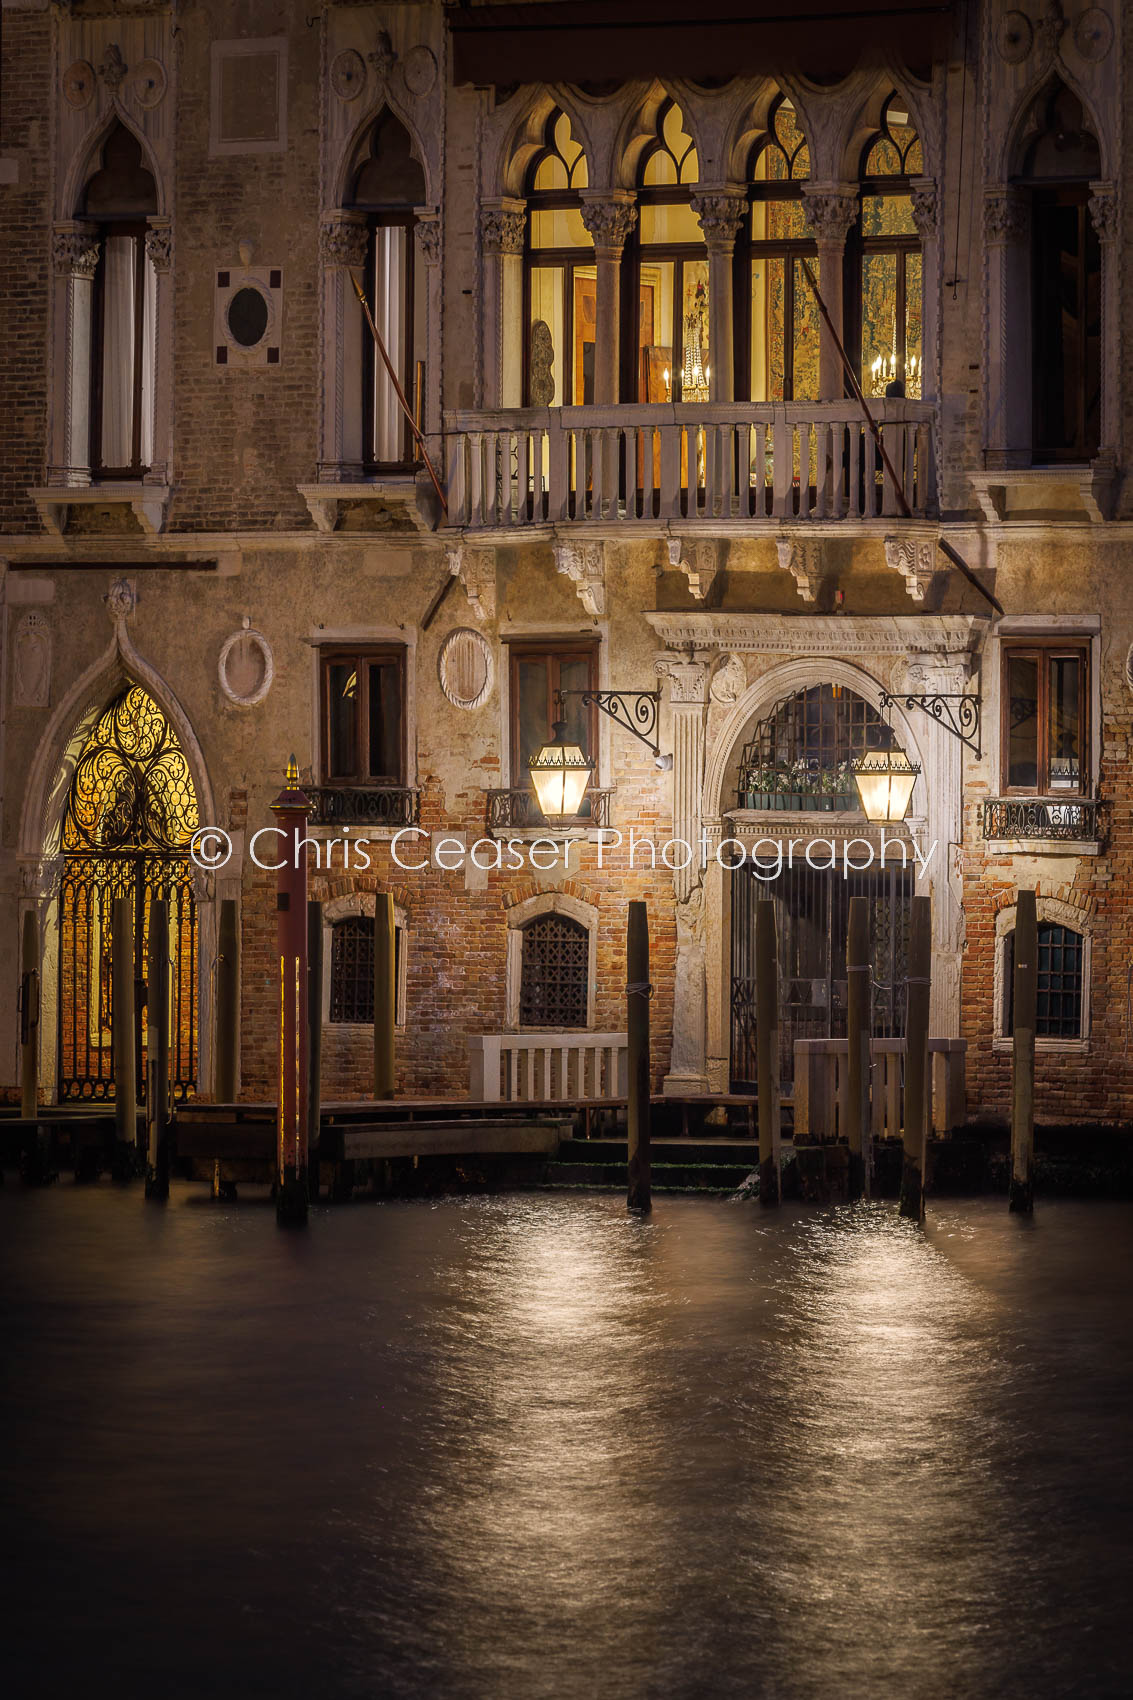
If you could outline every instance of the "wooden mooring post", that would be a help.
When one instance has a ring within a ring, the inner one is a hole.
[[[781,1115],[779,1086],[778,975],[774,904],[768,897],[756,903],[756,1025],[757,1047],[757,1101],[759,1156],[759,1194],[761,1205],[778,1206],[781,1201]]]
[[[865,897],[853,897],[849,899],[847,933],[847,1033],[848,1037],[846,1127],[849,1156],[848,1194],[851,1202],[871,1195],[872,1175],[872,1128],[870,1112],[870,1044],[871,968],[869,942],[869,904]]]
[[[628,1059],[627,1148],[627,1208],[645,1213],[651,1211],[650,1092],[650,1002],[652,991],[649,975],[649,939],[647,907],[645,901],[635,900],[629,903],[627,938],[627,982],[626,986]]]
[[[112,1171],[116,1179],[125,1180],[138,1174],[138,1150],[135,1027],[135,971],[134,900],[132,896],[115,896],[112,905],[112,979],[111,1016],[115,1104],[115,1146]]]
[[[216,984],[216,1048],[215,1097],[219,1103],[232,1103],[236,1100],[239,1015],[239,974],[237,905],[234,899],[223,899],[220,905]]]
[[[323,905],[321,901],[309,900],[307,907],[307,1104],[306,1108],[308,1183],[309,1196],[317,1200],[320,1186],[319,1147],[321,1120],[321,1059],[323,960]]]
[[[1033,1212],[1035,1030],[1037,1002],[1037,965],[1038,949],[1036,895],[1035,890],[1020,890],[1017,895],[1014,941],[1013,1000],[1013,1077],[1011,1167],[1008,1204],[1011,1212],[1029,1214]]]
[[[378,893],[375,900],[374,933],[374,1096],[378,1101],[395,1097],[396,938],[393,898],[390,893]]]
[[[924,1222],[924,1193],[927,1131],[930,1124],[931,1090],[928,1049],[931,960],[931,899],[926,896],[913,896],[911,905],[907,982],[907,1004],[903,1115],[902,1119],[903,1159],[899,1208],[901,1216]]]
[[[307,942],[308,934],[306,853],[298,850],[313,805],[299,784],[298,766],[293,755],[286,770],[284,788],[270,806],[283,833],[281,863],[277,874],[278,1054],[276,1218],[282,1226],[303,1225],[308,1218],[307,1091]]]
[[[28,1184],[41,1184],[54,1178],[55,1173],[49,1140],[44,1128],[38,1124],[38,1079],[41,1003],[38,918],[34,909],[28,909],[24,915],[21,945],[21,970],[18,999],[21,1081],[21,1119],[36,1124],[26,1136],[21,1155],[21,1176]]]
[[[167,1200],[169,1189],[169,907],[166,899],[154,899],[150,904],[147,973],[147,1090],[146,1095],[147,1159],[145,1198],[159,1201]]]

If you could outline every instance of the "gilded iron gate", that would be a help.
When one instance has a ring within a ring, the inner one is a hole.
[[[138,1098],[145,1098],[145,980],[151,904],[160,898],[170,905],[171,1007],[170,1079],[175,1097],[184,1098],[195,1089],[198,1058],[198,921],[187,849],[199,818],[188,765],[171,726],[151,698],[137,686],[124,690],[100,716],[79,757],[72,778],[62,830],[63,865],[60,886],[58,1069],[61,1099],[107,1100],[114,1097],[113,1046],[112,899],[130,897],[134,917],[135,1047]]]
[[[873,967],[872,1032],[875,1037],[901,1036],[905,1025],[905,984],[910,903],[914,888],[913,872],[895,864],[883,870],[861,870],[844,880],[840,871],[814,870],[807,865],[785,868],[776,881],[759,881],[748,861],[732,872],[731,981],[731,1070],[733,1091],[754,1091],[756,1076],[755,967],[755,902],[769,895],[775,907],[779,978],[780,1079],[786,1092],[793,1082],[793,1042],[800,1038],[846,1037],[846,938],[849,898],[861,895],[869,900],[871,957]]]

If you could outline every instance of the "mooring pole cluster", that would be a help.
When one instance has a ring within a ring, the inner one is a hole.
[[[308,1212],[307,1114],[308,1022],[307,999],[308,948],[307,875],[306,856],[289,852],[302,838],[313,805],[300,786],[298,768],[293,755],[288,765],[284,787],[270,807],[284,836],[281,841],[285,848],[277,876],[278,1130],[276,1193],[277,1220],[286,1225],[305,1223]]]

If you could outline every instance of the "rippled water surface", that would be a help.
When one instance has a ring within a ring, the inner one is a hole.
[[[644,1225],[610,1196],[543,1196],[319,1209],[305,1234],[281,1233],[265,1204],[218,1205],[178,1188],[165,1210],[107,1186],[25,1194],[11,1184],[0,1198],[0,1264],[5,1366],[0,1482],[5,1508],[3,1685],[7,1695],[420,1696],[481,1700],[766,1696],[794,1700],[1129,1696],[1133,1688],[1128,1636],[1133,1486],[1129,1421],[1133,1378],[1133,1207],[1048,1202],[1030,1225],[1009,1217],[1000,1199],[936,1205],[922,1235],[882,1205],[822,1212],[664,1198]]]

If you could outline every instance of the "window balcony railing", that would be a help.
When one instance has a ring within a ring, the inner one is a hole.
[[[1064,801],[1009,798],[984,800],[983,806],[983,835],[987,840],[1097,841],[1099,805],[1096,799],[1074,798]]]
[[[453,525],[490,530],[576,523],[666,524],[779,523],[786,520],[897,519],[898,506],[893,486],[854,402],[825,403],[596,406],[448,414],[446,424],[449,520]],[[935,510],[934,407],[928,403],[885,398],[872,404],[913,515],[923,519]]]
[[[414,788],[390,786],[355,787],[341,786],[307,787],[307,792],[315,806],[309,821],[316,826],[333,826],[362,824],[393,828],[416,825],[419,819],[420,792]]]
[[[520,788],[507,789],[491,789],[487,791],[486,822],[489,831],[527,830],[532,829],[561,830],[557,821],[552,828],[540,809],[534,791]],[[574,817],[564,823],[569,828],[597,828],[609,826],[612,790],[592,789],[587,791],[585,801],[589,806],[589,812]]]

